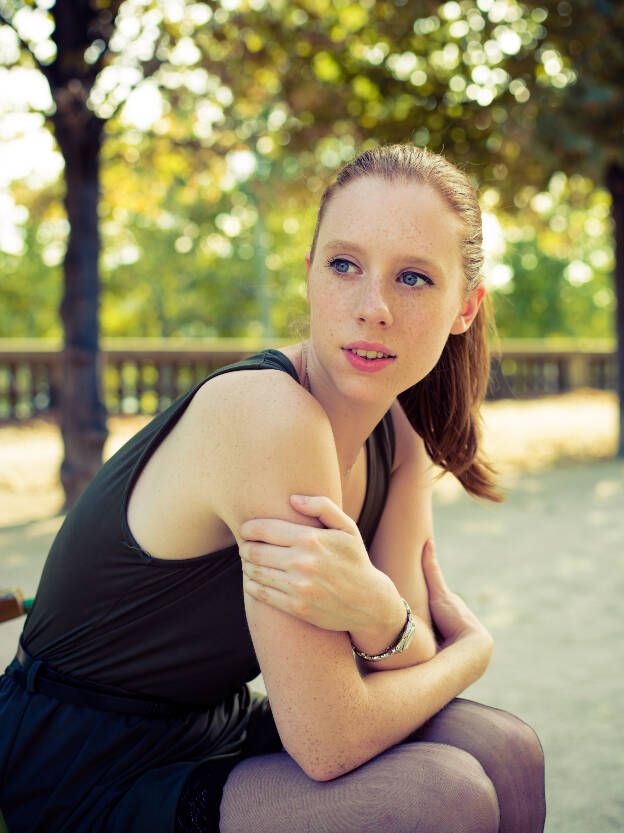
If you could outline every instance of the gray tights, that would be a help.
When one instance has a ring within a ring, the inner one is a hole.
[[[545,816],[543,749],[532,729],[511,714],[462,699],[456,699],[405,741],[343,776],[328,782],[313,782],[285,752],[251,757],[238,764],[228,776],[221,804],[220,833],[542,833]]]

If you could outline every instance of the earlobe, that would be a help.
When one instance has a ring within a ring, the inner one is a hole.
[[[454,322],[451,328],[451,334],[460,334],[467,331],[477,314],[486,292],[485,287],[479,285],[464,302],[457,317]]]

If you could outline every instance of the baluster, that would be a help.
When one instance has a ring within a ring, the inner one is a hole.
[[[40,401],[39,392],[40,365],[35,362],[29,366],[29,387],[28,394],[30,405],[30,414],[31,416],[37,413],[38,409],[37,402]]]
[[[155,359],[150,359],[148,364],[144,367],[144,380],[146,391],[146,399],[149,403],[149,407],[143,407],[142,411],[146,413],[153,414],[158,411],[158,394],[156,388],[158,381],[158,361]]]

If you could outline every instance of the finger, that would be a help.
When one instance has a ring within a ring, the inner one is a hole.
[[[329,498],[324,496],[313,496],[291,495],[291,503],[297,511],[309,517],[317,517],[325,527],[343,531],[349,533],[353,533],[357,527],[354,521],[338,506]]]
[[[262,602],[282,611],[293,614],[292,602],[290,597],[286,593],[264,585],[257,582],[251,579],[244,579],[243,585],[245,594],[260,602]]]
[[[291,558],[292,551],[290,547],[274,545],[256,541],[245,541],[239,547],[239,554],[244,564],[247,563],[282,570],[288,569]]]
[[[302,528],[309,529],[309,526],[274,518],[256,518],[244,521],[240,528],[240,535],[245,540],[263,542],[277,546],[287,547],[295,544],[301,532]]]
[[[246,577],[244,580],[250,580],[255,584],[261,585],[266,588],[271,588],[285,594],[289,593],[290,587],[287,574],[283,571],[265,567],[263,567],[243,562],[243,572]]]
[[[444,578],[436,555],[435,546],[433,540],[429,539],[425,544],[423,550],[423,570],[428,590],[429,599],[439,598],[441,596],[448,595],[449,591]]]

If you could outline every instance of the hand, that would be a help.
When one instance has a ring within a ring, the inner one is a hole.
[[[428,540],[423,550],[423,569],[429,593],[429,605],[432,618],[443,638],[441,649],[466,638],[472,638],[479,651],[480,660],[487,666],[493,650],[493,641],[491,635],[460,597],[449,589],[442,574],[436,555],[433,541]]]
[[[276,519],[256,519],[244,522],[240,529],[244,542],[239,548],[243,567],[245,592],[254,598],[324,629],[342,631],[374,632],[384,621],[392,607],[401,615],[401,607],[398,592],[389,578],[371,563],[355,522],[327,497],[309,497],[291,496],[291,505],[302,515],[317,518],[325,529]]]

